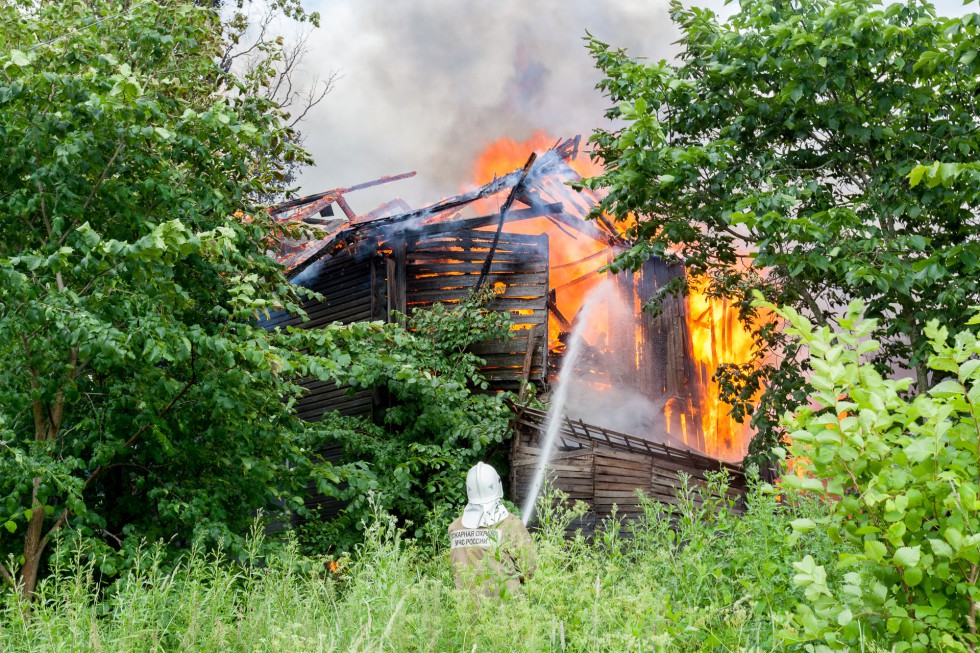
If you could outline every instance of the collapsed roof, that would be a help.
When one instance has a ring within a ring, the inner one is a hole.
[[[567,164],[579,153],[580,136],[562,142],[533,160],[527,170],[518,169],[474,190],[448,198],[427,207],[413,210],[401,200],[395,199],[366,214],[357,215],[346,200],[347,193],[413,176],[414,172],[380,179],[351,187],[333,189],[280,204],[269,210],[276,219],[305,223],[319,232],[319,237],[305,241],[284,243],[277,257],[291,279],[320,257],[366,239],[384,240],[394,234],[425,230],[428,235],[464,228],[476,229],[498,225],[502,218],[508,223],[544,216],[565,234],[580,234],[611,247],[625,246],[625,242],[617,229],[602,216],[593,221],[585,219],[598,203],[598,197],[588,189],[577,192],[568,187],[567,183],[580,181],[582,177]],[[520,203],[524,208],[500,211],[510,203]],[[334,206],[341,210],[343,217],[335,216]]]

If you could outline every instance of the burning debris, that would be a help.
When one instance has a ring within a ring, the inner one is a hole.
[[[604,219],[586,219],[600,199],[590,191],[576,192],[567,185],[597,171],[595,164],[580,155],[578,137],[548,148],[540,135],[533,143],[504,142],[488,149],[474,170],[476,188],[415,211],[396,200],[366,214],[357,215],[345,199],[350,192],[415,174],[411,173],[326,192],[282,204],[271,211],[279,219],[302,221],[320,231],[321,237],[309,241],[284,243],[279,257],[294,282],[324,293],[326,302],[308,304],[309,328],[336,320],[389,319],[392,311],[407,313],[435,302],[458,303],[485,283],[495,289],[490,308],[510,312],[514,325],[509,340],[482,344],[477,353],[487,361],[484,371],[494,388],[520,389],[528,381],[544,386],[557,378],[570,334],[579,321],[588,296],[601,288],[605,298],[583,332],[583,350],[572,373],[570,416],[612,430],[633,433],[651,441],[696,450],[717,458],[736,461],[744,455],[748,440],[748,429],[727,417],[727,407],[719,403],[711,375],[719,362],[745,362],[751,346],[732,309],[695,292],[690,298],[668,298],[658,316],[642,311],[642,305],[684,271],[682,266],[651,258],[638,273],[609,274],[603,269],[627,244],[619,227]],[[338,397],[323,388],[310,390],[308,414],[323,414]],[[297,318],[276,316],[271,324],[298,324]],[[365,405],[352,406],[347,399],[347,411],[366,410]]]

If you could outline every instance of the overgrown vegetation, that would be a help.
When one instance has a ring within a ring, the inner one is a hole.
[[[464,651],[490,649],[516,651],[782,650],[774,617],[801,596],[792,581],[793,570],[780,561],[806,554],[823,563],[831,560],[829,540],[821,535],[788,546],[789,520],[799,516],[820,517],[819,505],[802,503],[790,509],[770,494],[753,493],[748,514],[740,517],[715,499],[699,507],[693,491],[682,493],[676,530],[671,529],[660,504],[647,503],[644,518],[629,527],[630,540],[611,528],[594,541],[564,539],[564,527],[571,514],[558,510],[542,510],[543,526],[536,539],[541,565],[520,596],[481,605],[479,610],[455,589],[445,548],[424,551],[397,529],[393,517],[375,512],[365,542],[333,572],[318,559],[300,558],[293,548],[272,557],[237,562],[210,557],[198,549],[175,568],[162,567],[157,549],[142,550],[135,566],[106,595],[94,584],[91,566],[66,564],[39,585],[37,598],[28,616],[10,595],[0,618],[0,648],[8,652],[61,650],[69,641],[75,651],[219,650],[224,651]]]
[[[592,40],[623,129],[595,137],[608,173],[587,183],[611,190],[602,207],[620,217],[636,216],[635,245],[614,267],[677,251],[715,292],[789,320],[789,331],[756,324],[761,349],[784,343],[781,367],[722,369],[737,411],[767,381],[756,450],[765,453],[785,429],[791,440],[776,450],[792,467],[776,487],[753,486],[743,515],[734,511],[720,476],[701,489],[682,488],[675,507],[647,501],[638,520],[609,523],[591,539],[564,537],[575,512],[543,503],[536,538],[541,566],[521,595],[476,606],[453,588],[444,526],[461,508],[465,468],[499,454],[508,416],[501,396],[488,395],[471,344],[507,334],[508,321],[474,301],[415,313],[404,325],[373,323],[268,333],[255,320],[271,308],[299,311],[297,292],[267,254],[268,240],[283,233],[254,200],[278,191],[289,166],[306,158],[268,86],[281,74],[274,52],[242,79],[230,73],[218,14],[191,3],[20,0],[0,5],[0,479],[0,650],[366,650],[808,650],[976,651],[980,572],[980,344],[970,303],[978,300],[977,170],[977,18],[936,19],[929,4],[914,2],[873,11],[869,3],[811,0],[790,4],[747,0],[727,25],[702,10],[673,8],[685,34],[681,64],[645,66]],[[311,426],[291,414],[303,377],[376,390],[384,399],[377,422],[331,415]],[[247,527],[264,507],[279,521],[299,512],[311,478],[319,491],[346,502],[340,520],[282,529],[285,545]],[[345,463],[319,460],[320,447],[341,442]],[[893,364],[907,364],[915,379],[886,380]],[[739,265],[742,244],[753,248],[751,265]]]
[[[360,539],[360,526],[367,516],[369,493],[415,535],[422,536],[422,529],[441,533],[452,520],[451,514],[466,500],[462,481],[469,467],[481,460],[506,468],[505,450],[499,446],[506,436],[511,413],[504,403],[508,393],[489,393],[480,369],[484,361],[469,351],[471,345],[491,339],[507,337],[510,322],[507,315],[483,308],[489,297],[485,293],[455,305],[435,304],[430,310],[416,310],[403,327],[388,324],[370,337],[350,342],[337,379],[355,388],[372,388],[381,395],[384,405],[380,419],[347,417],[329,413],[308,428],[310,449],[314,451],[331,444],[343,446],[343,462],[312,461],[310,472],[319,493],[342,500],[345,506],[339,516],[325,523],[315,516],[301,528],[303,544],[310,550],[322,551],[329,547],[346,548]]]
[[[110,574],[131,554],[126,544],[132,537],[167,538],[186,545],[194,533],[221,547],[240,542],[251,512],[290,490],[281,473],[296,456],[293,419],[281,397],[296,394],[291,375],[314,372],[332,361],[298,356],[291,343],[268,336],[254,325],[256,313],[274,306],[296,306],[295,293],[266,253],[266,241],[278,229],[250,199],[274,189],[287,159],[308,158],[291,140],[276,104],[250,92],[250,82],[226,73],[216,64],[223,47],[221,24],[215,11],[176,1],[128,3],[109,0],[56,2],[20,0],[0,4],[0,209],[0,518],[0,578],[12,584],[15,570],[25,594],[32,592],[49,542],[62,529],[103,544],[103,571]]]
[[[861,316],[862,306],[857,301],[839,321],[846,330],[838,333],[816,327],[790,309],[782,312],[792,325],[790,331],[810,349],[813,370],[811,406],[799,410],[790,422],[790,453],[799,473],[786,476],[783,483],[825,498],[829,513],[825,518],[793,522],[800,538],[818,528],[836,542],[832,569],[845,573],[843,585],[829,587],[826,567],[808,557],[797,563],[799,585],[806,588],[806,602],[797,608],[790,634],[801,640],[821,640],[836,650],[856,645],[861,637],[872,637],[895,651],[974,651],[977,645],[977,604],[980,599],[980,481],[980,343],[973,334],[962,330],[953,338],[947,326],[934,321],[924,327],[932,349],[927,365],[944,380],[911,399],[904,395],[912,379],[888,380],[863,360],[873,354],[880,344],[870,338],[877,326]]]
[[[139,541],[166,539],[173,554],[195,541],[239,557],[248,524],[257,510],[301,512],[308,480],[351,501],[350,516],[333,530],[348,542],[356,537],[362,495],[368,489],[382,489],[398,516],[421,523],[424,503],[459,500],[456,472],[502,436],[501,400],[469,394],[477,379],[475,357],[459,354],[465,344],[506,327],[499,317],[478,310],[419,314],[410,333],[397,325],[362,324],[311,331],[266,332],[256,318],[277,307],[300,313],[297,291],[266,251],[288,228],[270,219],[255,199],[278,191],[288,166],[307,159],[283,111],[263,90],[274,78],[281,43],[270,41],[257,50],[273,60],[239,77],[223,61],[229,47],[217,12],[185,2],[24,2],[0,3],[0,138],[5,154],[0,163],[0,585],[32,594],[54,537],[79,538],[107,580],[132,563]],[[386,389],[393,401],[381,427],[333,419],[312,428],[291,414],[301,377]],[[344,439],[352,450],[351,464],[333,469],[316,461],[316,449],[327,439]],[[283,0],[272,4],[295,18],[296,2]],[[230,33],[244,29],[239,13]]]

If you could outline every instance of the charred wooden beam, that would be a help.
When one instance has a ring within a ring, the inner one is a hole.
[[[576,240],[578,238],[564,227],[562,225],[553,215],[548,215],[547,218],[551,223],[563,233],[572,238]]]
[[[479,293],[486,278],[492,264],[494,254],[497,248],[507,213],[512,205],[517,196],[522,190],[528,174],[537,158],[536,153],[532,153],[529,157],[524,167],[518,180],[508,196],[500,212],[500,217],[496,232],[478,281],[475,287],[475,293]]]
[[[612,247],[622,247],[625,243],[621,238],[615,237],[598,228],[593,222],[579,218],[571,216],[563,212],[550,217],[595,240],[606,244]]]
[[[528,332],[527,342],[524,360],[521,375],[521,385],[519,391],[519,400],[523,403],[526,392],[526,387],[529,381],[533,357],[535,348],[534,344],[537,328],[537,324],[531,326]]]
[[[597,276],[604,274],[601,267],[588,272],[573,279],[558,286],[553,289],[555,291],[576,285]]]
[[[550,293],[546,305],[552,315],[557,319],[562,330],[566,332],[570,332],[572,328],[572,325],[559,309],[553,296]]]
[[[500,213],[461,220],[438,222],[425,225],[424,230],[426,236],[449,233],[464,229],[477,229],[495,224],[500,220]],[[564,208],[561,203],[550,203],[541,207],[513,210],[506,215],[506,222],[510,223],[542,217],[549,217],[562,212]]]
[[[352,220],[356,219],[357,216],[347,202],[343,195],[339,193],[335,197],[335,201],[349,219]]]
[[[608,250],[603,249],[578,260],[551,267],[552,270],[560,270],[578,266],[600,257],[608,257],[610,253]]]
[[[280,214],[292,208],[299,207],[336,194],[342,194],[364,189],[416,176],[415,170],[410,172],[391,176],[386,176],[370,181],[350,187],[335,189],[283,202],[269,209],[269,212],[273,214]]]

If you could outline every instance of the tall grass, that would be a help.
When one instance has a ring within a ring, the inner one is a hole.
[[[819,507],[798,505],[791,511],[771,496],[753,491],[746,515],[735,514],[714,488],[700,505],[691,489],[679,493],[679,517],[669,519],[662,505],[645,501],[643,516],[628,524],[611,523],[592,540],[564,538],[564,527],[575,514],[555,508],[541,509],[541,528],[536,534],[539,568],[522,595],[476,604],[454,587],[447,554],[405,538],[388,515],[377,513],[362,547],[337,574],[288,546],[275,556],[232,562],[194,549],[175,567],[163,568],[160,547],[144,550],[133,568],[109,589],[101,592],[82,556],[58,567],[39,587],[37,600],[27,608],[10,593],[0,602],[0,652],[281,651],[285,652],[370,651],[725,651],[780,650],[778,616],[796,599],[791,562],[809,553],[820,562],[830,560],[830,543],[817,535],[791,546],[786,541],[790,520]]]

